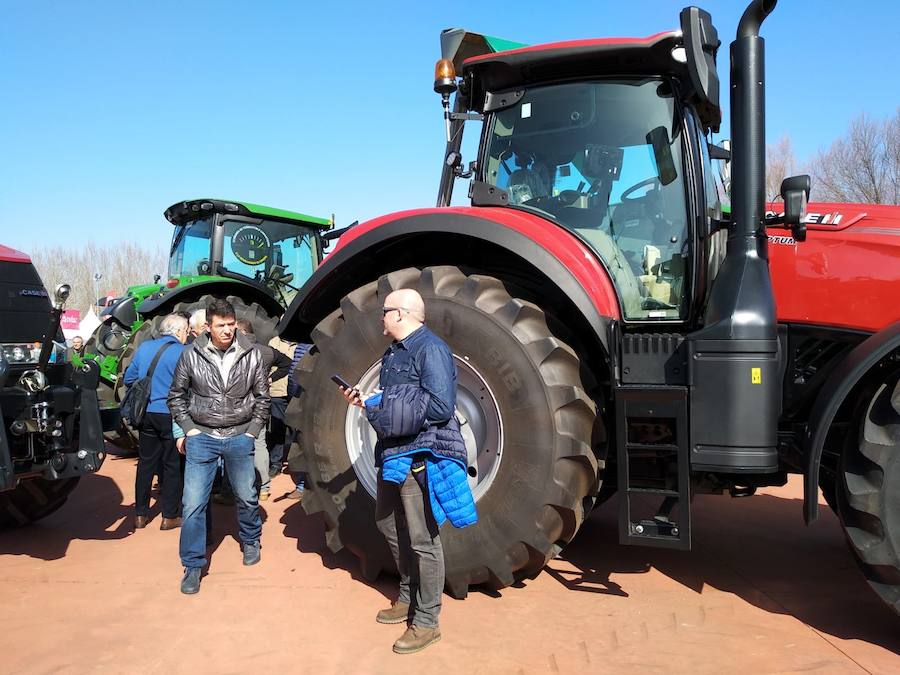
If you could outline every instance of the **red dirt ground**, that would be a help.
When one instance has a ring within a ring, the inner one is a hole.
[[[900,673],[900,618],[880,603],[858,572],[836,519],[826,507],[819,521],[807,529],[802,523],[800,479],[748,499],[698,497],[694,503],[694,550],[689,553],[618,546],[613,502],[592,514],[573,543],[535,579],[497,593],[473,591],[464,602],[445,597],[442,619],[443,641],[418,655],[394,656],[390,646],[403,627],[376,624],[373,615],[395,595],[395,581],[384,576],[372,585],[362,579],[353,555],[325,553],[322,521],[304,515],[298,505],[282,497],[292,485],[287,475],[273,481],[273,500],[266,502],[262,563],[243,568],[231,508],[216,506],[215,544],[210,569],[196,597],[179,594],[178,530],[160,532],[158,513],[146,530],[131,531],[134,460],[109,457],[100,474],[85,477],[62,510],[29,528],[0,534],[0,595],[3,611],[0,669],[6,673],[270,673],[453,673],[662,672],[719,673],[726,669],[747,672]]]

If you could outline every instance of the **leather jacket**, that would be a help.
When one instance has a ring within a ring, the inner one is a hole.
[[[211,350],[208,334],[201,335],[184,350],[176,367],[167,402],[174,420],[186,433],[194,429],[218,436],[229,437],[244,433],[256,437],[265,426],[268,418],[270,403],[268,387],[268,375],[265,371],[260,350],[238,331],[235,336],[236,353],[225,384],[216,361],[220,357]]]

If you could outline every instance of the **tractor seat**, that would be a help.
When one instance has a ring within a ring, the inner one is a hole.
[[[573,231],[582,237],[600,257],[609,271],[620,298],[622,305],[623,312],[626,318],[633,318],[641,316],[642,310],[642,303],[645,292],[642,288],[622,250],[618,247],[608,233],[608,222],[604,219],[598,226],[588,227],[572,227]],[[571,208],[573,212],[579,210]]]

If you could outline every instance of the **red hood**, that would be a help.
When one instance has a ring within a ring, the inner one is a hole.
[[[14,249],[1,245],[0,246],[0,261],[10,262],[29,263],[31,262],[31,258],[27,255]]]
[[[788,228],[768,227],[770,266],[776,298],[779,321],[858,329],[873,332],[900,320],[900,302],[897,294],[900,287],[900,206],[835,203],[809,203],[807,220],[807,241],[799,243],[794,241]],[[780,204],[769,204],[772,210],[778,212]]]

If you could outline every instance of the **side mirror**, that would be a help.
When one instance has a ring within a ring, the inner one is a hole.
[[[69,297],[71,292],[71,287],[67,284],[60,284],[55,290],[54,296],[56,309],[62,309],[65,303]]]
[[[809,175],[800,175],[784,179],[781,185],[781,195],[784,202],[784,223],[791,227],[793,237],[798,243],[806,240],[806,226],[802,221],[806,216],[807,207],[811,183]]]

